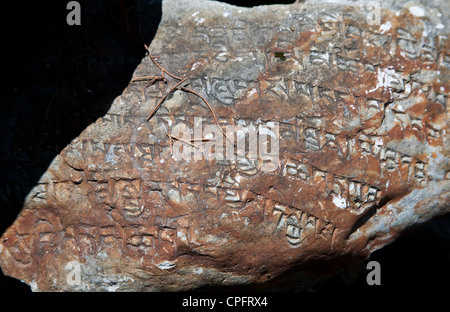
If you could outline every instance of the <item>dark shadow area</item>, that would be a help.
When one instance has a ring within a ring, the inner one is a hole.
[[[263,5],[280,4],[291,4],[295,2],[295,0],[249,0],[245,1],[235,0],[221,0],[218,2],[222,2],[227,3],[233,5],[244,7],[251,7]]]
[[[2,48],[4,57],[3,80],[1,85],[0,142],[0,234],[13,223],[21,209],[25,197],[46,170],[55,156],[90,124],[107,112],[114,98],[121,94],[128,83],[135,69],[145,55],[144,44],[150,45],[161,19],[161,0],[148,1],[118,0],[79,1],[81,8],[81,25],[68,25],[66,19],[71,10],[66,9],[67,1],[41,1],[11,2],[2,6]],[[29,287],[17,280],[1,275],[0,289],[29,291]]]
[[[334,294],[346,296],[360,292],[365,293],[396,294],[404,292],[431,292],[435,294],[448,292],[448,282],[450,278],[450,215],[445,215],[430,222],[404,235],[391,244],[373,252],[369,259],[365,260],[348,255],[338,257],[331,261],[322,262],[314,261],[310,264],[303,264],[302,269],[308,271],[308,275],[302,275],[300,269],[288,271],[280,276],[261,285],[217,287],[203,287],[194,291],[202,293],[221,292],[226,293],[251,292],[292,292]],[[368,285],[367,278],[372,269],[365,268],[370,261],[377,261],[380,265],[381,285]],[[314,280],[315,276],[323,276],[322,281]]]
[[[393,243],[372,253],[369,259],[364,261],[359,265],[347,269],[338,274],[333,278],[314,287],[314,291],[341,292],[355,291],[393,293],[406,291],[411,292],[431,292],[435,293],[448,292],[448,282],[450,278],[450,214],[432,220],[432,221],[399,238]],[[369,261],[377,261],[380,265],[381,271],[381,285],[368,285],[366,279],[369,271],[366,266]]]

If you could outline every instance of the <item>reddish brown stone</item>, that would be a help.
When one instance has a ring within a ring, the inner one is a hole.
[[[0,244],[0,263],[4,273],[24,281],[35,290],[45,291],[60,290],[183,290],[209,286],[264,285],[288,272],[297,273],[299,283],[308,284],[339,268],[342,263],[364,259],[411,227],[449,211],[450,170],[447,125],[450,60],[448,30],[436,13],[440,9],[424,5],[401,5],[380,8],[380,24],[373,21],[365,7],[310,3],[245,9],[214,2],[165,0],[163,6],[163,19],[150,51],[167,71],[187,80],[187,87],[204,97],[212,107],[221,125],[279,125],[279,158],[273,171],[263,171],[268,160],[241,158],[233,160],[179,160],[171,157],[172,142],[167,135],[182,123],[194,130],[194,117],[203,117],[203,124],[215,125],[211,110],[199,96],[180,89],[170,94],[153,117],[146,121],[154,106],[180,81],[166,74],[167,84],[157,81],[148,87],[146,81],[133,81],[113,103],[109,112],[69,144],[54,161],[29,195],[17,220],[2,236]],[[136,70],[134,78],[162,74],[148,55]],[[67,263],[80,265],[80,284],[70,280],[74,268]],[[442,20],[446,20],[448,12],[441,12]]]

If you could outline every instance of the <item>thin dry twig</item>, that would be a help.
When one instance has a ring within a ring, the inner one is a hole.
[[[183,142],[192,146],[199,149],[203,146],[198,147],[193,143],[191,142],[205,141],[209,141],[210,139],[203,138],[201,139],[192,139],[189,141],[182,138],[177,137],[170,135],[172,134],[166,133],[166,134],[170,139],[170,146],[172,150],[172,139]]]
[[[175,75],[169,72],[162,67],[155,59],[155,57],[150,54],[149,55],[150,57],[156,66],[162,70],[162,72],[168,74],[169,76],[178,80],[181,80],[182,78]]]
[[[155,107],[147,119],[148,122],[156,112],[160,106],[162,104],[169,94],[176,90],[181,84],[187,80],[187,78],[182,78],[175,75],[171,73],[165,69],[156,61],[156,57],[152,56],[147,45],[144,44],[145,49],[153,62],[161,71],[161,76],[147,76],[139,77],[132,79],[132,82],[144,80],[149,80],[146,86],[147,87],[153,83],[158,80],[162,80],[166,83],[165,74],[166,74],[175,79],[180,80],[175,86],[171,88],[167,94],[162,98],[160,100]],[[199,93],[183,86],[180,89],[186,92],[189,92],[201,98],[207,106],[211,112],[215,123],[221,132],[224,137],[231,143],[230,139],[226,136],[219,123],[216,115],[214,111],[208,101]],[[176,138],[171,136],[169,134],[169,138]],[[170,140],[170,144],[172,143]]]
[[[188,79],[186,78],[184,78],[173,87],[171,89],[164,97],[160,99],[160,100],[153,110],[152,112],[147,119],[148,122],[157,110],[159,107],[167,97],[167,96],[175,90],[180,85],[185,81]]]
[[[140,77],[137,77],[131,80],[131,82],[135,82],[148,80],[148,84],[147,82],[146,86],[147,87],[155,82],[159,80],[165,80],[164,76],[144,76]]]
[[[169,145],[171,156],[173,155],[172,140],[172,136],[167,133],[166,134],[169,138]]]
[[[221,128],[215,113],[211,106],[205,98],[197,92],[193,90],[183,87],[181,87],[181,89],[187,92],[193,93],[194,94],[201,98],[203,100],[210,110],[213,116],[214,121],[224,137],[231,143],[232,143],[228,137],[227,137],[222,128]]]
[[[160,80],[166,81],[165,80],[165,78],[163,77],[159,78],[161,79],[155,78],[153,79],[148,82],[146,86],[147,88],[150,84],[151,86],[155,81]]]
[[[134,82],[141,81],[154,79],[161,78],[161,76],[140,76],[142,77],[137,77],[132,79],[131,82]]]
[[[152,56],[147,45],[144,45],[145,49],[147,50],[150,57],[154,64],[164,73],[168,74],[169,76],[178,80],[182,80],[183,79],[171,73],[165,69],[156,61],[154,56]]]
[[[214,111],[206,99],[201,95],[197,92],[193,90],[189,89],[185,87],[181,87],[181,89],[187,92],[189,92],[196,95],[202,99],[206,104],[212,113],[214,120],[218,125],[218,121]]]

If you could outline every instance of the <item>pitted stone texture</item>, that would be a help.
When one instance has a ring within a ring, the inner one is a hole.
[[[63,290],[132,290],[139,291],[182,290],[206,287],[270,285],[271,281],[295,271],[297,283],[310,284],[338,268],[340,264],[367,258],[371,252],[391,242],[407,229],[449,211],[450,167],[447,117],[450,67],[450,42],[448,38],[448,3],[385,1],[377,13],[362,0],[351,6],[324,1],[280,6],[264,6],[247,9],[209,1],[166,0],[163,4],[163,18],[150,50],[166,70],[186,79],[191,89],[203,95],[215,110],[221,126],[279,124],[279,160],[274,171],[261,171],[264,160],[240,158],[229,161],[189,160],[183,161],[172,159],[168,134],[176,126],[183,123],[194,129],[194,117],[203,117],[203,122],[213,124],[211,112],[199,96],[179,90],[169,97],[150,121],[145,120],[159,100],[177,81],[167,76],[168,84],[157,82],[147,87],[145,81],[131,83],[113,103],[108,113],[90,126],[61,152],[29,195],[17,220],[1,237],[0,263],[4,273],[22,280],[36,291]],[[135,71],[134,77],[160,75],[159,70],[147,56]],[[74,260],[80,267],[80,284],[70,279],[73,267],[66,265]]]

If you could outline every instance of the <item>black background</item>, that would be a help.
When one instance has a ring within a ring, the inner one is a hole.
[[[20,211],[25,197],[46,170],[53,158],[85,128],[108,110],[114,98],[121,94],[144,55],[144,44],[150,45],[161,18],[161,0],[115,0],[78,1],[81,5],[81,26],[69,26],[66,22],[68,0],[49,1],[10,2],[1,6],[3,64],[1,85],[0,136],[0,234],[12,224]],[[373,253],[369,260],[376,260],[381,264],[382,286],[367,286],[365,263],[346,269],[335,277],[312,288],[305,289],[291,284],[276,290],[327,291],[351,291],[362,290],[370,292],[407,290],[448,290],[450,249],[450,218],[448,215],[431,222],[380,250]],[[1,274],[0,279],[0,290],[19,292],[29,292],[29,287],[17,280]],[[294,1],[256,1],[222,1],[243,6],[277,3],[290,3]]]

